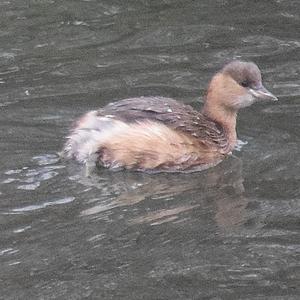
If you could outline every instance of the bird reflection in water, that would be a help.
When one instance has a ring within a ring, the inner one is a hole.
[[[229,229],[235,226],[245,223],[247,216],[247,200],[244,194],[244,190],[242,172],[242,162],[239,158],[232,156],[216,167],[202,172],[173,174],[162,173],[154,174],[148,174],[136,172],[111,172],[101,169],[87,177],[83,176],[77,177],[80,183],[87,187],[92,188],[97,190],[97,198],[89,201],[93,206],[82,211],[81,215],[87,217],[92,217],[113,209],[120,207],[134,208],[139,210],[139,215],[128,218],[128,224],[147,223],[154,225],[160,224],[165,222],[176,221],[186,217],[187,212],[201,211],[205,210],[212,215],[218,226],[223,229]],[[140,205],[144,200],[147,204]],[[147,201],[152,201],[149,206]]]

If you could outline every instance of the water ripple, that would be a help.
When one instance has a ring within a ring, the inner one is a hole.
[[[47,181],[59,175],[58,170],[66,167],[65,166],[57,164],[60,159],[58,155],[50,154],[46,154],[44,155],[34,156],[31,160],[39,166],[37,167],[24,167],[20,169],[13,169],[5,171],[4,174],[9,177],[4,179],[1,183],[3,184],[20,183],[16,188],[20,190],[36,190],[41,184],[41,182]]]
[[[280,104],[282,105],[278,105],[264,108],[263,111],[263,112],[271,114],[287,114],[296,116],[300,116],[300,104]]]
[[[214,34],[219,33],[226,33],[234,31],[234,28],[229,26],[221,26],[202,24],[200,25],[171,26],[162,27],[164,28],[153,29],[141,32],[135,35],[133,38],[129,39],[128,44],[130,48],[151,47],[177,46],[181,46],[189,44],[201,43],[201,44],[205,43],[206,39]]]
[[[285,40],[263,35],[251,35],[247,36],[240,41],[241,45],[237,49],[223,50],[215,54],[216,57],[219,58],[227,59],[231,57],[239,58],[242,57],[247,57],[248,59],[252,59],[265,56],[270,57],[268,56],[274,55],[285,54],[300,47],[300,42],[295,40]]]
[[[173,221],[178,219],[179,215],[180,214],[187,211],[191,210],[197,207],[199,207],[199,205],[191,205],[189,206],[179,206],[175,208],[171,209],[164,209],[154,212],[149,213],[143,216],[132,219],[132,220],[128,222],[132,224],[151,223],[151,225],[159,225],[168,222]]]
[[[11,209],[11,211],[15,213],[28,212],[37,210],[45,208],[49,206],[54,206],[58,205],[65,204],[72,202],[75,200],[75,197],[68,197],[64,198],[51,201],[44,202],[39,204],[25,206],[23,207]]]

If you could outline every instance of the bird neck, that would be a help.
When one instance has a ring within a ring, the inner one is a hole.
[[[227,108],[223,103],[226,103],[226,97],[230,97],[232,95],[222,92],[222,87],[218,88],[215,84],[213,88],[211,83],[208,89],[207,94],[204,105],[202,109],[202,114],[206,116],[223,127],[228,143],[226,149],[228,152],[232,151],[236,143],[237,139],[236,130],[236,126],[237,110]]]

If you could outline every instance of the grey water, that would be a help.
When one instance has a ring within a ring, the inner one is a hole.
[[[0,148],[1,153],[0,176],[0,299],[292,299],[300,299],[300,40],[300,2],[296,0],[229,1],[155,0],[0,0]],[[238,138],[247,143],[230,158],[214,168],[193,174],[146,174],[122,171],[116,172],[100,169],[87,176],[82,167],[73,162],[61,161],[58,155],[72,122],[84,112],[126,97],[156,95],[171,97],[200,108],[209,79],[224,63],[234,58],[255,61],[262,70],[265,84],[280,100],[276,103],[258,104],[244,110],[238,116]]]

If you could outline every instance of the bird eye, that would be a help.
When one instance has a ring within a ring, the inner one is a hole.
[[[249,85],[249,82],[246,80],[241,82],[241,86],[246,87],[250,86]]]

